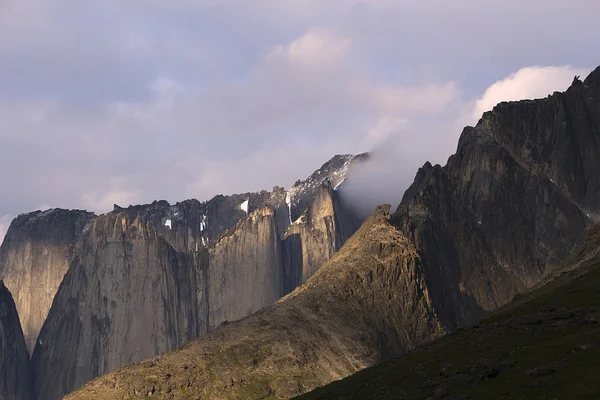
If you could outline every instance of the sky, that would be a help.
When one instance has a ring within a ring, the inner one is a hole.
[[[53,207],[86,209],[100,213],[110,211],[114,202],[123,206],[163,199],[174,202],[189,198],[208,199],[215,195],[270,189],[276,185],[288,187],[297,179],[304,178],[335,154],[371,151],[380,156],[357,182],[369,182],[368,186],[354,185],[374,203],[398,202],[419,166],[428,160],[442,164],[454,150],[463,126],[475,124],[482,113],[500,101],[540,97],[567,88],[576,74],[584,76],[600,63],[599,1],[593,0],[450,0],[113,0],[86,2],[77,0],[1,0],[0,9],[0,240],[14,215],[28,211]]]

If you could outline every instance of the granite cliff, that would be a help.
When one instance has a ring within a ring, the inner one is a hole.
[[[94,214],[83,211],[53,209],[20,215],[11,224],[0,249],[0,279],[4,280],[6,286],[13,294],[29,352],[33,352],[34,346],[40,330],[51,306],[54,297],[71,261],[75,247],[86,224],[94,218]]]
[[[11,294],[5,286],[3,281],[0,280],[0,398],[4,400],[33,400],[32,393],[33,380],[31,375],[29,355],[27,349],[16,308]]]

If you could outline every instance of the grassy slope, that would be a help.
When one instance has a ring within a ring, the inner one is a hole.
[[[392,361],[362,371],[350,377],[296,398],[300,400],[376,399],[383,400],[442,398],[497,399],[594,399],[600,398],[600,297],[600,228],[596,227],[582,248],[565,263],[566,267],[548,284],[501,309],[471,328],[462,329],[438,341]]]

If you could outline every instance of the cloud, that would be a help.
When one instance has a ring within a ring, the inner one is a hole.
[[[484,91],[480,98],[474,101],[452,96],[453,90],[447,90],[446,94],[438,90],[442,99],[439,106],[432,105],[433,112],[427,122],[386,117],[380,120],[377,125],[370,130],[367,136],[373,146],[372,156],[367,164],[362,164],[351,169],[346,184],[342,189],[348,199],[365,216],[369,215],[378,204],[390,203],[395,207],[399,204],[405,191],[412,183],[417,170],[426,161],[443,165],[456,148],[459,135],[465,125],[474,125],[484,112],[492,109],[498,102],[540,98],[556,91],[563,91],[567,89],[575,75],[586,76],[590,69],[578,68],[570,66],[535,66],[523,68],[494,83]],[[444,104],[451,106],[450,112],[441,112]],[[437,90],[424,90],[421,94],[434,92]],[[449,89],[454,86],[446,85]]]
[[[351,46],[351,40],[346,37],[338,35],[334,32],[327,30],[310,29],[308,32],[285,47],[281,46],[276,47],[270,54],[271,57],[287,57],[291,62],[296,64],[303,68],[314,69],[325,69],[335,67],[346,57]]]
[[[504,101],[541,98],[556,91],[564,91],[569,87],[575,76],[580,76],[584,77],[591,71],[588,69],[577,68],[568,66],[549,66],[545,67],[535,66],[523,68],[503,79],[496,82],[488,88],[480,99],[476,101],[473,113],[473,118],[478,118],[485,112],[490,110],[497,104]]]
[[[385,84],[373,81],[361,69],[344,65],[351,56],[351,40],[336,31],[311,29],[286,44],[275,45],[254,66],[247,82],[222,84],[215,87],[196,87],[169,77],[158,77],[147,83],[148,96],[140,100],[102,102],[95,105],[77,105],[62,99],[16,102],[0,97],[0,118],[5,146],[3,162],[10,162],[15,169],[0,169],[0,175],[15,204],[51,203],[70,208],[85,208],[97,212],[108,212],[114,203],[127,205],[162,198],[172,201],[193,197],[205,200],[217,194],[266,189],[276,185],[289,185],[297,179],[308,175],[334,154],[366,151],[389,136],[401,122],[415,116],[430,115],[448,107],[460,92],[453,83],[427,84],[422,87]],[[14,212],[26,211],[13,207],[6,207]]]
[[[25,213],[40,204],[105,212],[115,203],[124,204],[164,199],[176,201],[191,197],[206,199],[216,194],[256,190],[289,184],[307,175],[334,154],[379,149],[397,160],[387,168],[397,198],[418,165],[428,158],[441,163],[454,149],[461,126],[473,119],[473,104],[491,83],[527,65],[595,65],[599,47],[600,27],[594,19],[600,3],[589,1],[532,0],[525,5],[515,0],[481,3],[474,0],[417,2],[404,0],[255,0],[176,0],[168,3],[156,0],[110,0],[89,4],[74,0],[8,0],[0,3],[0,180],[4,195],[0,201],[0,215]]]

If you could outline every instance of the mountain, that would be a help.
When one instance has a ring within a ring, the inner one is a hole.
[[[471,323],[488,312],[508,302],[517,294],[537,283],[563,260],[582,239],[585,228],[590,222],[598,219],[600,174],[597,164],[600,154],[600,67],[583,82],[576,78],[566,93],[556,93],[545,99],[498,104],[491,112],[486,112],[476,126],[465,128],[459,140],[457,151],[444,167],[427,164],[420,169],[412,186],[407,190],[393,220],[420,251],[428,271],[428,286],[435,295],[436,308],[445,326],[452,329]]]
[[[346,379],[334,383],[297,398],[299,400],[381,400],[442,398],[509,399],[596,399],[600,390],[600,383],[597,378],[597,361],[600,354],[600,296],[598,290],[600,286],[600,228],[597,224],[591,231],[584,245],[569,258],[552,277],[537,288],[473,326],[463,329],[401,357],[362,371]]]
[[[4,400],[31,400],[33,382],[31,374],[29,356],[15,305],[11,294],[5,286],[3,281],[0,280],[0,398]]]
[[[18,216],[11,224],[0,249],[0,279],[4,280],[6,286],[13,294],[29,352],[33,352],[34,346],[40,330],[50,308],[54,297],[63,278],[68,269],[75,247],[87,223],[94,219],[94,214],[83,211],[72,211],[53,209],[45,211],[38,211]]]
[[[385,209],[379,209],[336,255],[299,288],[273,306],[234,324],[229,324],[171,354],[119,370],[93,382],[72,395],[71,399],[111,398],[120,396],[170,398],[287,398],[407,352],[414,347],[472,323],[544,281],[583,241],[586,229],[598,218],[598,170],[595,165],[600,155],[600,67],[581,82],[577,77],[567,92],[554,94],[545,99],[499,104],[473,127],[466,127],[462,134],[456,152],[444,167],[424,164],[395,213],[388,217]]]
[[[422,265],[416,250],[400,231],[389,223],[389,207],[380,209],[364,223],[356,234],[300,288],[275,304],[239,321],[227,324],[174,352],[109,374],[89,384],[66,399],[111,399],[126,396],[151,396],[159,399],[200,397],[214,399],[288,398],[357,371],[443,334],[443,330],[437,321],[424,283]],[[369,312],[364,311],[368,303]]]
[[[39,313],[45,320],[36,342],[32,357],[36,400],[58,399],[92,379],[121,366],[173,350],[227,322],[236,320],[272,304],[306,280],[341,247],[361,223],[345,204],[335,187],[342,184],[349,166],[366,156],[335,156],[307,179],[296,183],[289,191],[276,187],[271,191],[216,197],[206,202],[189,200],[171,205],[165,201],[156,201],[151,204],[126,207],[115,205],[112,212],[96,217],[92,215],[79,225],[67,224],[76,212],[53,210],[23,217],[27,224],[14,223],[5,242],[8,249],[28,249],[31,232],[43,232],[49,240],[57,240],[64,226],[72,227],[74,233],[58,266],[56,257],[48,256],[45,264],[38,265],[35,260],[9,264],[5,275],[16,282],[23,281],[22,272],[34,264],[40,274],[61,269],[66,272],[55,296],[45,295],[53,304],[47,313]],[[35,298],[34,287],[22,287],[19,293]],[[37,224],[35,229],[26,228],[33,222]]]

